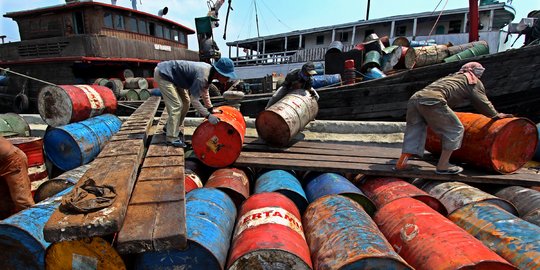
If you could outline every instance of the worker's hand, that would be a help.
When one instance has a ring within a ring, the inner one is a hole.
[[[309,90],[310,93],[312,97],[313,97],[318,101],[320,97],[319,96],[317,92],[313,89]]]
[[[218,114],[222,113],[222,111],[214,108],[215,107],[210,107],[212,108],[208,108],[208,112],[211,114]]]
[[[494,117],[496,119],[511,118],[515,116],[511,114],[499,113]]]
[[[220,121],[220,119],[216,116],[212,114],[209,114],[207,117],[208,121],[213,125],[215,125],[219,123]]]

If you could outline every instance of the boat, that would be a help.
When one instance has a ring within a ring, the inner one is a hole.
[[[160,16],[163,12],[156,15],[116,5],[90,1],[66,1],[65,4],[7,13],[3,16],[12,19],[18,23],[21,41],[0,44],[0,67],[21,74],[15,75],[9,72],[1,76],[5,79],[0,84],[0,111],[36,112],[38,91],[48,82],[54,84],[92,84],[96,78],[124,78],[129,76],[144,77],[153,77],[153,69],[162,60],[179,59],[199,61],[199,52],[188,49],[188,36],[196,32],[183,25]],[[42,82],[30,78],[42,80]]]

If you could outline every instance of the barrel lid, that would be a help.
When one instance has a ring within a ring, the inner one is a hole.
[[[64,89],[58,86],[45,86],[40,90],[38,97],[38,110],[41,117],[48,125],[55,127],[59,126],[64,125],[70,122],[72,115],[73,104],[69,95]]]

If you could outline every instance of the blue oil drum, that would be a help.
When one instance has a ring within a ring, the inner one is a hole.
[[[538,143],[533,160],[540,161],[540,144]],[[539,136],[539,141],[540,143],[540,127],[540,123],[539,123],[536,125]]]
[[[327,74],[325,75],[316,75],[312,76],[312,86],[315,90],[316,89],[327,86],[333,86],[337,85],[341,83],[341,75],[339,74]]]
[[[46,155],[51,161],[55,165],[62,170],[67,171],[88,163],[94,159],[99,153],[106,142],[111,138],[113,134],[119,131],[122,123],[115,115],[109,114],[105,114],[82,121],[51,129],[47,131],[44,137],[44,147]]]
[[[295,176],[288,172],[283,170],[273,170],[265,173],[258,177],[255,187],[255,194],[259,193],[268,192],[276,192],[280,193],[284,195],[293,201],[302,214],[306,208],[308,204],[307,198],[301,184]]]
[[[334,194],[342,195],[352,199],[361,205],[368,214],[373,215],[376,209],[374,204],[364,193],[348,180],[344,177],[338,174],[332,173],[324,173],[314,178],[307,183],[305,191],[309,202],[311,203],[323,196]]]
[[[153,96],[159,96],[161,97],[162,95],[160,90],[158,89],[160,88],[155,88],[153,89],[149,89],[149,91],[152,97]]]
[[[9,77],[4,75],[0,75],[0,86],[8,86],[9,84]]]
[[[197,188],[186,195],[186,215],[188,248],[184,250],[171,250],[160,252],[148,252],[138,255],[135,261],[135,269],[203,269],[207,270],[218,269],[224,269],[237,213],[236,207],[230,198],[223,192],[214,188]]]
[[[380,231],[375,223],[359,204],[351,199],[340,195],[329,195],[320,198],[310,204],[303,216],[302,222],[312,257],[313,269],[413,269],[396,253],[391,245]]]
[[[536,269],[540,263],[540,227],[520,219],[497,206],[486,202],[479,202],[474,204],[470,204],[459,209],[448,216],[448,218],[469,233],[482,242],[492,250],[519,269]]]
[[[45,269],[45,256],[46,250],[50,243],[44,240],[43,229],[46,223],[55,210],[58,208],[61,202],[61,197],[73,189],[69,188],[59,194],[20,212],[0,222],[0,249],[2,253],[2,260],[0,260],[0,269]]]
[[[410,47],[417,47],[426,46],[437,45],[435,40],[434,39],[430,39],[428,40],[422,40],[418,41],[414,40],[410,41]]]

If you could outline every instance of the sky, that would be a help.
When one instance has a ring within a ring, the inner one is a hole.
[[[232,9],[230,13],[225,41],[223,37],[228,0],[227,0],[220,10],[219,16],[221,23],[220,27],[214,29],[214,37],[224,56],[228,56],[228,48],[224,43],[238,40],[257,37],[256,19],[258,19],[260,36],[276,34],[291,31],[351,22],[366,19],[367,0],[232,0]],[[468,0],[371,0],[369,19],[406,14],[446,9],[468,8]],[[138,9],[150,13],[157,14],[158,10],[166,6],[169,8],[169,12],[165,17],[195,30],[195,23],[194,18],[206,16],[208,11],[207,0],[138,0]],[[65,0],[0,0],[0,14],[55,5],[64,4]],[[514,22],[518,22],[532,10],[540,10],[540,0],[513,0],[512,5],[516,11],[516,17]],[[9,18],[0,17],[0,35],[7,35],[6,42],[19,40],[17,24]],[[196,35],[189,35],[189,49],[198,50]],[[118,0],[117,5],[131,7],[131,0]],[[110,3],[110,1],[95,0],[99,2]],[[520,44],[519,40],[516,45]]]

